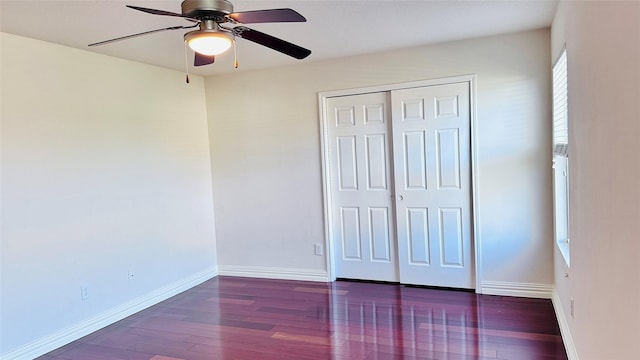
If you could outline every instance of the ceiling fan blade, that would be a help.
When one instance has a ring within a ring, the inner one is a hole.
[[[156,15],[158,15],[180,17],[187,18],[181,14],[171,12],[167,11],[154,9],[135,6],[130,5],[126,5],[126,7],[136,10]]]
[[[172,30],[192,28],[199,25],[195,24],[197,25],[187,27],[183,26],[177,26],[164,28],[143,32],[125,36],[116,38],[95,43],[90,44],[87,46],[98,46],[107,44],[128,39],[146,35],[154,33]]]
[[[306,18],[294,10],[287,8],[283,8],[279,9],[273,9],[250,11],[240,12],[229,14],[228,17],[237,22],[246,24],[255,23],[284,22],[306,22]]]
[[[214,63],[215,59],[215,55],[204,55],[197,52],[194,52],[195,56],[194,57],[194,66],[199,66],[208,65]]]
[[[303,59],[310,55],[311,51],[289,42],[255,30],[242,26],[235,26],[232,30],[235,35],[248,40],[270,48],[277,51],[295,58],[298,59]]]

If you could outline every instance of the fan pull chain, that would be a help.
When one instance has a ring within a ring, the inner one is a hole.
[[[186,83],[188,84],[190,83],[189,74],[188,58],[187,53],[187,43],[185,40],[184,45],[185,62],[186,74]]]
[[[234,68],[236,68],[237,70],[238,66],[237,51],[236,42],[234,38],[233,42],[234,52]]]

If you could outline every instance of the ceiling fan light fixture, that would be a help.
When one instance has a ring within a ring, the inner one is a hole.
[[[196,30],[188,33],[184,35],[184,39],[192,50],[201,54],[213,56],[214,55],[218,55],[228,50],[231,46],[233,42],[233,35],[226,32],[215,30],[216,31]]]

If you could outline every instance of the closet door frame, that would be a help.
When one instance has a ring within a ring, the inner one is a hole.
[[[340,90],[318,92],[321,145],[322,182],[323,190],[325,255],[328,281],[336,280],[334,241],[332,237],[333,220],[331,197],[331,182],[328,128],[326,111],[328,98],[339,96],[355,95],[374,92],[388,92],[396,90],[457,83],[468,83],[470,92],[470,122],[471,152],[470,156],[471,164],[471,210],[473,255],[475,267],[475,290],[480,293],[482,274],[481,240],[479,230],[480,216],[478,198],[477,143],[476,98],[476,74],[399,83]]]

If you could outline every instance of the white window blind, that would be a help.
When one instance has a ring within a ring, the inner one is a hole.
[[[567,156],[568,152],[568,97],[567,74],[567,61],[566,50],[564,50],[553,67],[553,142],[555,155]]]
[[[554,223],[555,237],[558,248],[566,262],[567,266],[570,266],[569,197],[569,167],[568,144],[568,88],[567,57],[566,50],[564,50],[553,67],[552,81],[553,83],[553,135],[554,155],[553,159],[554,189]]]

